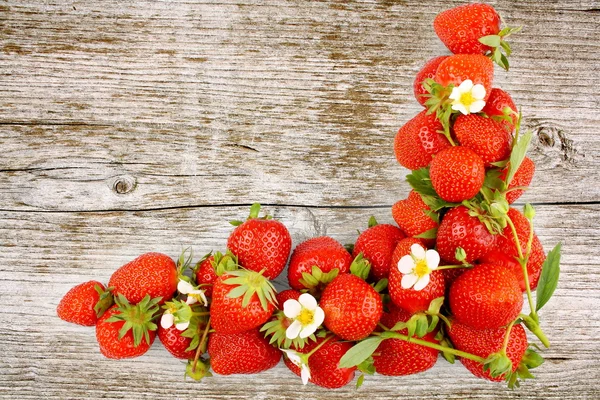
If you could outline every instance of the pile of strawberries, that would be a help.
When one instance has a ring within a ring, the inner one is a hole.
[[[529,370],[544,362],[530,345],[526,329],[546,347],[550,344],[540,327],[538,311],[546,304],[558,284],[560,243],[547,256],[533,228],[534,208],[527,204],[522,212],[512,206],[532,180],[535,165],[526,155],[532,132],[520,133],[521,116],[509,94],[493,86],[494,62],[507,70],[510,48],[504,39],[519,29],[501,28],[499,16],[489,4],[467,4],[441,13],[434,20],[434,30],[453,54],[430,59],[414,78],[415,98],[426,108],[400,128],[393,143],[398,163],[412,171],[406,179],[413,189],[406,198],[394,204],[391,211],[396,224],[378,224],[373,217],[353,245],[344,245],[328,236],[310,238],[293,248],[290,232],[280,221],[260,215],[260,205],[254,204],[246,221],[235,221],[224,253],[213,252],[193,264],[191,251],[185,251],[176,262],[162,253],[146,253],[116,270],[106,286],[93,280],[72,288],[59,303],[57,313],[63,320],[96,328],[96,336],[102,355],[116,359],[143,355],[157,337],[173,356],[187,361],[186,375],[199,380],[214,373],[219,375],[256,373],[275,367],[283,356],[285,365],[304,382],[337,389],[351,382],[359,370],[358,386],[368,374],[399,376],[422,372],[433,367],[441,355],[452,364],[456,358],[475,376],[516,386],[520,380],[533,377]],[[277,293],[271,281],[286,270],[290,289]]]

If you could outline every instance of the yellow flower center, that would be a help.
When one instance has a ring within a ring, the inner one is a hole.
[[[313,322],[314,314],[313,312],[305,308],[303,308],[297,318],[298,321],[304,326],[311,324]]]
[[[421,259],[416,261],[416,264],[414,269],[414,273],[420,278],[428,274],[430,271],[429,267],[428,267],[425,259]]]
[[[467,107],[472,106],[470,105],[476,101],[476,100],[472,95],[471,91],[467,91],[469,92],[462,93],[459,99],[459,102],[465,106]]]

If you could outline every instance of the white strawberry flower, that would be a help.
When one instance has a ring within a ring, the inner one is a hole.
[[[319,307],[315,298],[307,293],[300,295],[298,300],[292,299],[288,299],[284,304],[283,312],[286,317],[294,320],[286,330],[286,337],[291,340],[299,337],[303,339],[308,337],[315,332],[324,320],[324,311]]]
[[[414,288],[414,290],[421,290],[429,284],[430,280],[430,273],[438,268],[440,260],[440,257],[437,251],[433,250],[425,250],[420,244],[413,244],[411,247],[411,254],[403,256],[398,263],[398,269],[403,275],[401,282],[402,288],[407,289]]]
[[[186,304],[191,305],[200,302],[205,306],[207,306],[208,302],[206,297],[204,291],[195,287],[187,281],[180,279],[176,289],[182,294],[187,294]]]
[[[486,104],[484,100],[486,93],[484,86],[480,84],[474,84],[469,78],[461,83],[458,87],[454,87],[449,97],[453,101],[451,106],[452,110],[458,111],[465,115],[480,112]]]
[[[307,359],[302,355],[294,350],[286,349],[279,349],[285,353],[290,361],[301,369],[301,378],[304,385],[306,385],[311,377],[311,373],[307,363]]]

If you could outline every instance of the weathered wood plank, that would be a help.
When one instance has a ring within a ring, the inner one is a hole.
[[[162,251],[175,257],[182,247],[193,245],[197,257],[210,250],[223,248],[231,228],[226,221],[245,215],[247,207],[206,207],[138,212],[67,213],[55,212],[0,212],[0,236],[2,240],[0,271],[0,367],[0,398],[69,398],[92,397],[123,398],[263,398],[286,399],[294,393],[307,398],[351,398],[365,396],[382,399],[400,395],[407,398],[560,398],[594,398],[600,395],[598,353],[600,349],[600,314],[596,305],[600,298],[598,261],[600,254],[595,223],[589,216],[598,214],[600,206],[565,206],[537,206],[537,230],[547,251],[558,241],[562,241],[564,254],[561,280],[555,296],[543,311],[543,328],[551,339],[552,347],[544,352],[547,362],[536,371],[537,380],[525,383],[518,391],[510,391],[500,386],[475,379],[459,365],[450,366],[442,360],[426,374],[403,378],[371,377],[359,392],[350,387],[334,391],[325,391],[311,385],[304,387],[282,364],[252,380],[246,376],[221,377],[197,383],[182,381],[183,363],[173,359],[158,343],[142,358],[118,362],[105,359],[99,354],[92,329],[67,324],[55,317],[55,308],[60,298],[70,287],[87,279],[107,280],[114,269],[145,251]],[[328,234],[347,244],[356,238],[356,230],[364,228],[368,216],[373,214],[382,222],[390,222],[389,210],[385,208],[350,208],[265,207],[289,227],[295,244],[309,237]],[[284,276],[277,279],[279,289],[285,286]]]

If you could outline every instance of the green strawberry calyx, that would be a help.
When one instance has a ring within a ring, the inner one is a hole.
[[[98,319],[114,304],[114,298],[112,292],[114,288],[110,288],[104,289],[99,285],[95,284],[94,288],[99,295],[99,300],[94,306],[94,310]]]
[[[122,294],[118,294],[115,300],[117,307],[117,312],[105,321],[108,322],[125,322],[119,332],[119,339],[122,339],[131,329],[135,347],[139,346],[144,338],[147,344],[151,344],[149,332],[157,330],[157,325],[153,322],[158,317],[160,308],[158,304],[163,297],[152,298],[147,294],[138,304],[132,305],[129,302]]]
[[[350,267],[350,273],[364,280],[368,278],[370,272],[371,266],[369,260],[365,259],[361,251],[355,258],[352,263]]]
[[[512,54],[512,50],[509,44],[505,39],[514,33],[521,31],[523,27],[518,27],[514,28],[510,27],[505,27],[497,34],[480,37],[479,42],[493,49],[486,54],[489,58],[501,67],[508,71],[509,69],[509,63],[508,58]]]
[[[312,293],[314,292],[318,294],[324,287],[326,285],[332,281],[339,273],[339,268],[335,268],[325,274],[317,265],[313,265],[310,273],[306,272],[302,272],[302,278],[298,281],[307,289],[316,289],[314,290],[308,290]]]
[[[310,341],[317,341],[315,332],[306,338],[301,338],[298,336],[293,339],[291,339],[286,336],[286,332],[291,322],[285,315],[282,310],[278,310],[274,314],[272,319],[263,325],[259,330],[264,333],[265,337],[269,339],[270,344],[276,344],[278,348],[283,349],[291,349],[289,348],[302,349]]]
[[[257,272],[245,269],[234,270],[226,273],[232,277],[224,280],[223,283],[230,285],[236,285],[236,287],[232,288],[226,296],[232,298],[242,297],[242,307],[247,307],[254,295],[258,296],[262,309],[268,311],[268,302],[275,306],[277,305],[275,294],[275,289],[273,285],[267,278],[263,276],[263,271]]]
[[[246,220],[257,219],[262,219],[267,220],[272,219],[272,216],[266,214],[262,217],[259,218],[259,217],[261,206],[259,203],[255,203],[251,205],[249,215]],[[246,221],[236,220],[232,220],[234,221],[230,221],[230,224],[237,227],[244,223]]]

